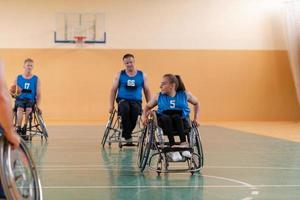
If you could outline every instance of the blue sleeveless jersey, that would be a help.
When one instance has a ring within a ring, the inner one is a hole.
[[[37,85],[38,77],[34,75],[30,79],[26,79],[21,75],[20,74],[17,78],[17,85],[22,89],[22,93],[17,97],[17,100],[24,100],[26,99],[34,101],[36,100]]]
[[[184,91],[180,91],[175,93],[177,94],[173,97],[169,96],[166,94],[164,94],[160,93],[159,95],[157,105],[158,103],[158,108],[157,113],[161,114],[166,110],[181,110],[182,112],[182,117],[185,118],[189,116],[190,110],[188,106],[188,102],[186,92]]]
[[[127,75],[125,70],[122,70],[120,74],[119,81],[118,93],[117,100],[127,100],[142,101],[142,93],[144,82],[143,72],[138,70],[136,75],[133,77],[131,77]]]

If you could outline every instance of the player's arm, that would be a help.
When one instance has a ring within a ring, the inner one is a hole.
[[[145,125],[147,121],[147,116],[148,116],[152,108],[153,108],[157,105],[158,99],[159,94],[155,95],[152,99],[150,99],[146,105],[143,110],[142,116],[142,120]]]
[[[119,72],[114,78],[113,80],[113,84],[110,92],[109,107],[109,113],[112,113],[114,108],[114,103],[116,96],[117,91],[119,86],[119,82],[120,74]]]
[[[197,126],[199,125],[200,109],[200,105],[197,98],[191,93],[190,92],[186,92],[188,100],[188,102],[192,104],[194,108],[194,114],[193,121]]]
[[[19,147],[20,139],[15,133],[13,124],[12,119],[12,107],[8,90],[6,84],[4,80],[4,68],[2,63],[0,60],[0,114],[0,124],[4,131],[4,135],[7,139],[13,146],[13,148]]]
[[[149,102],[151,98],[151,94],[148,83],[148,79],[146,74],[143,74],[144,78],[144,83],[143,87],[144,93],[146,100],[146,102]]]
[[[36,100],[36,104],[38,108],[40,108],[41,98],[41,82],[39,78],[38,77],[37,83],[37,87]]]

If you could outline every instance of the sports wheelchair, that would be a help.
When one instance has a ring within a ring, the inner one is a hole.
[[[189,146],[185,148],[179,147],[170,147],[169,142],[164,142],[164,135],[162,129],[158,125],[156,112],[153,110],[149,116],[148,122],[140,138],[140,143],[139,143],[137,163],[142,173],[148,164],[149,170],[156,171],[160,176],[160,173],[178,172],[185,171],[190,172],[192,175],[196,172],[200,171],[204,164],[204,155],[199,132],[196,125],[188,119],[189,126],[184,132],[189,142]],[[185,151],[189,151],[191,154],[191,158],[182,157],[182,160],[176,162],[187,163],[187,169],[181,169],[177,167],[171,166],[170,163],[175,163],[170,157],[167,153],[179,151],[180,152]],[[174,131],[173,136],[178,135]],[[177,145],[180,143],[176,142],[175,144]]]
[[[126,145],[125,141],[122,138],[122,125],[121,118],[118,114],[118,110],[114,109],[110,116],[105,129],[101,144],[103,148],[107,142],[110,147],[112,143],[118,143],[119,147],[120,148],[121,148]],[[136,146],[138,146],[139,138],[142,132],[143,132],[143,128],[140,115],[139,116],[134,130],[132,133],[132,137],[133,139],[132,143]]]
[[[27,128],[26,132],[29,133],[29,140],[32,141],[32,138],[35,136],[40,136],[43,141],[44,137],[47,142],[48,137],[48,133],[46,125],[44,120],[42,116],[42,113],[35,104],[34,104],[32,108],[32,112],[30,113],[28,121]],[[17,106],[15,105],[13,109],[13,119],[14,125],[16,128],[17,122]]]
[[[41,183],[38,175],[37,170],[31,155],[24,141],[22,139],[19,148],[15,149],[12,149],[8,141],[1,135],[0,142],[0,178],[4,193],[7,199],[14,200],[42,200],[43,198]]]

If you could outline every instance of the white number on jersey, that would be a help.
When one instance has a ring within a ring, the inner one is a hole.
[[[175,100],[170,100],[170,108],[173,108],[171,109],[175,108],[176,104]]]
[[[135,80],[128,80],[127,82],[127,86],[131,87],[135,87]]]
[[[30,85],[30,83],[25,83],[24,88],[25,89],[29,89]]]

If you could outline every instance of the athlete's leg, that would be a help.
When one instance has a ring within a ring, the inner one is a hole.
[[[123,137],[127,140],[131,138],[131,128],[130,111],[130,106],[128,101],[122,100],[121,100],[118,105],[118,113],[121,117],[122,123],[122,137]]]
[[[171,147],[175,144],[175,142],[173,134],[172,135],[173,129],[172,120],[170,116],[168,115],[158,115],[158,124],[162,129],[165,135],[169,136],[168,137],[169,142]]]
[[[23,107],[17,107],[17,131],[19,135],[21,132],[21,128],[23,119],[24,109]]]
[[[28,122],[29,116],[32,111],[32,108],[26,108],[25,117],[25,125],[23,126],[26,126]]]
[[[172,115],[172,120],[174,129],[174,131],[175,129],[178,134],[180,139],[181,144],[187,145],[186,144],[186,138],[184,132],[184,124],[183,119],[180,115],[174,114],[176,115]]]
[[[130,136],[131,134],[134,129],[135,128],[138,117],[141,113],[141,103],[137,102],[132,102],[134,101],[130,102],[130,125],[131,123],[130,132]]]

